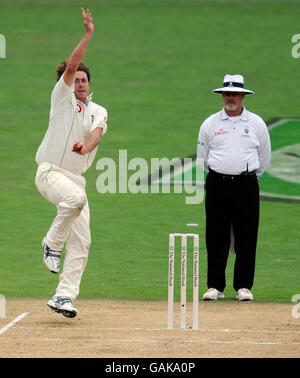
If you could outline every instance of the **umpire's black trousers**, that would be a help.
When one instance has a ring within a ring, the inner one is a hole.
[[[236,256],[234,269],[233,286],[236,291],[241,288],[246,288],[251,289],[254,280],[256,249],[259,218],[259,190],[256,173],[236,176],[223,175],[211,170],[210,170],[207,176],[205,185],[206,193],[205,199],[206,219],[206,240],[208,264],[207,281],[208,288],[215,288],[222,292],[226,285],[226,276],[225,272],[230,246],[230,227],[232,223],[235,239],[234,245]]]

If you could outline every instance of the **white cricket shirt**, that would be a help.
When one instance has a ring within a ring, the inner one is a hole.
[[[197,150],[197,158],[204,158],[204,166],[206,170],[210,168],[216,172],[225,174],[238,175],[246,171],[256,171],[257,176],[261,176],[267,167],[271,159],[271,146],[269,134],[266,124],[259,116],[245,109],[245,106],[240,116],[236,117],[229,117],[224,108],[219,112],[212,115],[206,119],[200,127]]]
[[[36,154],[36,161],[38,165],[44,162],[52,163],[75,174],[82,174],[90,167],[96,155],[97,147],[89,153],[85,155],[81,155],[72,151],[74,143],[78,141],[84,143],[91,132],[97,127],[103,127],[103,135],[107,130],[107,112],[105,108],[91,101],[91,95],[86,105],[75,98],[74,91],[74,81],[71,87],[66,84],[62,75],[60,79],[56,84],[51,95],[51,104],[49,124],[47,131],[40,146]]]

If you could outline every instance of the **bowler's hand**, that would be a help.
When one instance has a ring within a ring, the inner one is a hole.
[[[81,9],[83,20],[84,26],[86,33],[92,35],[94,31],[94,26],[91,12],[87,8],[86,13],[82,7]]]
[[[85,153],[85,148],[84,144],[80,142],[76,142],[73,146],[72,152],[75,152],[81,155],[84,155]]]

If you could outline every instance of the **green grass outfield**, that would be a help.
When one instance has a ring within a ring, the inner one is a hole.
[[[206,290],[206,254],[204,238],[205,224],[204,205],[185,205],[185,194],[99,194],[96,189],[97,172],[96,163],[102,156],[118,160],[119,149],[127,150],[128,158],[141,157],[148,161],[152,157],[182,158],[195,153],[199,128],[204,119],[221,108],[222,98],[210,92],[220,85],[226,73],[244,73],[247,87],[257,93],[245,99],[245,106],[267,120],[278,117],[300,117],[299,93],[300,71],[300,60],[291,58],[291,36],[300,32],[299,20],[300,7],[297,1],[218,1],[177,0],[36,1],[0,1],[0,33],[6,37],[6,59],[0,59],[1,86],[0,97],[1,182],[0,201],[0,293],[8,297],[24,297],[47,298],[54,293],[58,277],[48,272],[42,262],[41,241],[55,214],[55,208],[41,197],[34,184],[36,167],[34,156],[48,125],[50,93],[55,83],[55,67],[61,59],[68,57],[83,34],[80,6],[87,6],[92,10],[96,29],[85,58],[91,69],[94,101],[106,107],[109,113],[109,130],[103,139],[94,164],[85,175],[91,211],[92,242],[88,265],[84,274],[79,298],[102,298],[148,300],[167,300],[168,234],[174,232],[198,232],[200,236],[200,294]],[[300,293],[299,254],[300,204],[262,201],[254,294],[257,301],[290,302],[293,295]],[[232,279],[234,256],[230,254],[228,263],[226,297],[233,298]],[[199,227],[189,228],[186,223],[198,223]]]

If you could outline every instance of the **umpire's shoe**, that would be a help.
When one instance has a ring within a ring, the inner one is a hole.
[[[221,292],[214,288],[209,288],[204,294],[202,298],[204,300],[213,300],[224,299],[224,295],[223,292]]]
[[[253,295],[250,291],[250,290],[246,288],[242,288],[238,290],[237,293],[236,299],[238,299],[240,301],[252,301],[254,299]]]
[[[76,316],[77,314],[77,310],[73,306],[71,298],[64,296],[54,296],[48,301],[47,305],[53,310],[58,313],[60,313],[66,317],[72,318]]]
[[[58,273],[60,268],[60,261],[61,251],[58,251],[50,249],[51,248],[47,246],[46,242],[46,238],[44,238],[42,242],[42,247],[44,251],[43,260],[47,268],[53,273]]]

